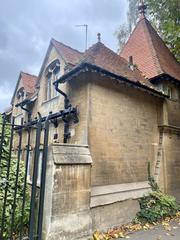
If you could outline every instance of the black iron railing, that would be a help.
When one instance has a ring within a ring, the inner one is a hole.
[[[39,118],[32,120],[30,116],[28,118],[28,122],[24,122],[22,118],[20,125],[15,124],[15,120],[14,116],[11,123],[8,122],[6,117],[4,114],[0,129],[1,129],[0,136],[0,209],[0,240],[12,240],[17,239],[42,240],[43,215],[45,190],[46,174],[48,147],[49,125],[52,124],[56,127],[58,126],[58,121],[60,120],[64,122],[64,137],[63,142],[66,143],[70,137],[69,126],[71,121],[77,124],[78,120],[78,116],[77,107],[72,107],[69,103],[65,105],[65,109],[55,113],[51,113],[46,117],[42,117],[38,112]],[[31,182],[28,181],[29,167],[31,162],[32,167],[31,171]],[[42,161],[40,161],[40,147],[42,151]],[[33,158],[30,160],[30,153],[33,149]],[[32,150],[31,142],[33,142],[35,136],[35,143]],[[24,106],[28,103],[23,101],[20,105]],[[38,176],[38,168],[42,169],[41,170],[40,176]],[[23,162],[23,173],[21,168]],[[12,168],[16,168],[12,173]],[[7,135],[7,131],[9,135],[7,139]],[[38,181],[40,178],[40,184]],[[22,178],[22,173],[23,175],[23,181]]]
[[[43,213],[44,203],[45,188],[48,147],[48,143],[49,127],[50,121],[48,117],[45,119],[41,118],[32,124],[23,124],[23,118],[21,121],[21,125],[16,126],[14,117],[10,125],[4,116],[0,129],[1,129],[0,136],[0,182],[2,187],[0,191],[1,192],[0,197],[1,210],[0,221],[0,239],[4,240],[23,239],[25,238],[31,240],[37,239],[42,240]],[[33,165],[32,172],[32,182],[28,182],[28,168],[30,159],[29,159],[31,147],[30,144],[32,136],[32,128],[35,135],[34,158],[31,160]],[[43,151],[41,165],[40,184],[38,184],[38,169],[40,166],[40,142],[43,137],[43,143],[41,143],[41,148]],[[7,141],[6,131],[10,131],[9,141]],[[28,210],[28,219],[25,223],[24,219],[27,215]],[[23,172],[21,168],[23,162],[24,168]],[[27,202],[29,198],[29,205],[27,210]],[[15,145],[18,141],[17,152]],[[17,213],[18,215],[18,228],[17,225]],[[14,176],[12,174],[12,166],[14,170],[13,172]],[[22,207],[17,209],[17,205]],[[23,150],[25,154],[23,158]],[[11,159],[16,159],[15,162]],[[8,200],[12,198],[11,202]],[[22,173],[23,175],[23,182],[22,179]],[[22,182],[20,183],[20,177]],[[5,146],[6,150],[4,150]],[[8,146],[8,153],[7,151]]]

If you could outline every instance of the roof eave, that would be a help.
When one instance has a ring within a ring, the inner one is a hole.
[[[170,97],[156,90],[145,85],[140,84],[142,83],[132,81],[127,78],[123,77],[124,76],[117,75],[98,66],[85,62],[78,65],[73,69],[69,72],[65,74],[57,80],[56,81],[54,84],[57,83],[63,83],[70,80],[71,79],[79,74],[79,73],[84,72],[91,70],[91,71],[98,72],[102,74],[110,77],[117,80],[132,86],[132,85],[137,88],[139,88],[145,91],[149,92],[154,95],[163,98],[168,98]]]
[[[15,105],[15,107],[20,107],[18,106],[24,105],[22,106],[29,105],[31,103],[35,102],[37,98],[37,96],[32,97],[34,96],[31,97],[33,98],[27,98]]]
[[[162,73],[159,75],[155,76],[150,79],[150,82],[153,83],[157,82],[158,80],[162,80],[163,78],[168,77],[170,81],[176,83],[176,84],[180,84],[180,80],[177,79],[170,75],[166,73]]]

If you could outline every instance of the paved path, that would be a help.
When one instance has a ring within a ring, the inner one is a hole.
[[[130,238],[128,239],[133,240],[180,240],[180,224],[176,223],[171,223],[170,226],[172,226],[172,231],[165,231],[163,227],[161,226],[155,228],[151,230],[144,231],[140,231],[129,235]],[[118,239],[121,240],[122,240],[122,238]]]

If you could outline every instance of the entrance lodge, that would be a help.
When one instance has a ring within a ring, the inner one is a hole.
[[[80,52],[54,39],[51,40],[44,59],[38,77],[28,73],[20,72],[11,103],[12,107],[6,114],[11,120],[14,118],[15,124],[20,125],[23,118],[26,123],[50,116],[45,191],[43,214],[43,233],[44,239],[52,240],[56,239],[87,239],[95,229],[104,230],[130,221],[139,209],[138,198],[149,192],[147,167],[150,162],[151,172],[163,191],[173,195],[180,201],[180,78],[180,66],[173,55],[155,30],[142,11],[138,22],[120,54],[114,52],[103,44],[103,40],[99,33],[97,42],[84,52]],[[33,177],[33,160],[36,137],[36,130],[32,129],[28,161],[27,178],[30,183]],[[41,137],[39,147],[39,162],[37,166],[37,185],[40,180],[42,170],[43,152],[43,139]],[[24,128],[22,136],[22,146],[21,157],[25,160],[26,150],[26,140],[29,132]],[[13,149],[18,145],[16,135],[13,142]]]

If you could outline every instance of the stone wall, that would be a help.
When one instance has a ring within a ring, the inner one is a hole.
[[[138,198],[142,197],[144,193],[145,194],[151,190],[147,182],[138,182],[136,183],[119,184],[93,187],[92,186],[91,193],[91,200],[90,207],[91,205],[92,223],[92,227],[93,231],[97,230],[107,230],[113,227],[119,226],[123,224],[131,222],[135,217],[137,212],[139,211],[139,207]]]
[[[167,105],[168,121],[168,125],[176,126],[180,127],[180,102],[178,101],[169,100],[165,101],[168,103],[166,103]]]
[[[126,223],[131,222],[132,220],[136,215],[136,214],[139,210],[139,204],[137,200],[136,200],[128,199],[130,200],[116,202],[111,204],[98,206],[93,208],[91,208],[92,218],[92,230],[94,231],[98,229],[99,230],[103,231],[109,229],[113,227],[119,226]]]
[[[77,78],[73,78],[72,80],[68,82],[67,87],[67,92],[70,99],[71,104],[78,109],[78,113],[79,123],[77,124],[71,124],[70,128],[71,138],[69,139],[69,143],[78,144],[88,144],[88,127],[89,107],[88,103],[89,99],[89,85],[88,83],[86,74],[81,74],[77,80]]]
[[[180,200],[180,178],[179,174],[180,168],[180,109],[179,94],[178,96],[179,91],[179,87],[174,85],[171,86],[174,92],[174,98],[167,100],[167,98],[164,102],[163,109],[164,123],[161,125],[160,123],[160,129],[163,133],[163,155],[162,162],[160,165],[160,179],[159,183],[162,189],[166,192],[176,197],[179,202]]]
[[[90,104],[89,127],[89,145],[93,159],[92,176],[92,186],[128,183],[133,182],[142,182],[147,180],[147,164],[149,160],[153,166],[156,154],[155,150],[159,140],[159,131],[158,126],[160,119],[159,115],[162,104],[161,100],[137,89],[116,83],[107,78],[94,75],[93,79],[91,83],[89,93]]]
[[[164,136],[164,167],[163,169],[165,178],[164,176],[165,191],[170,194],[171,194],[176,197],[179,202],[180,200],[180,173],[180,129],[165,128],[164,131],[165,131]]]

